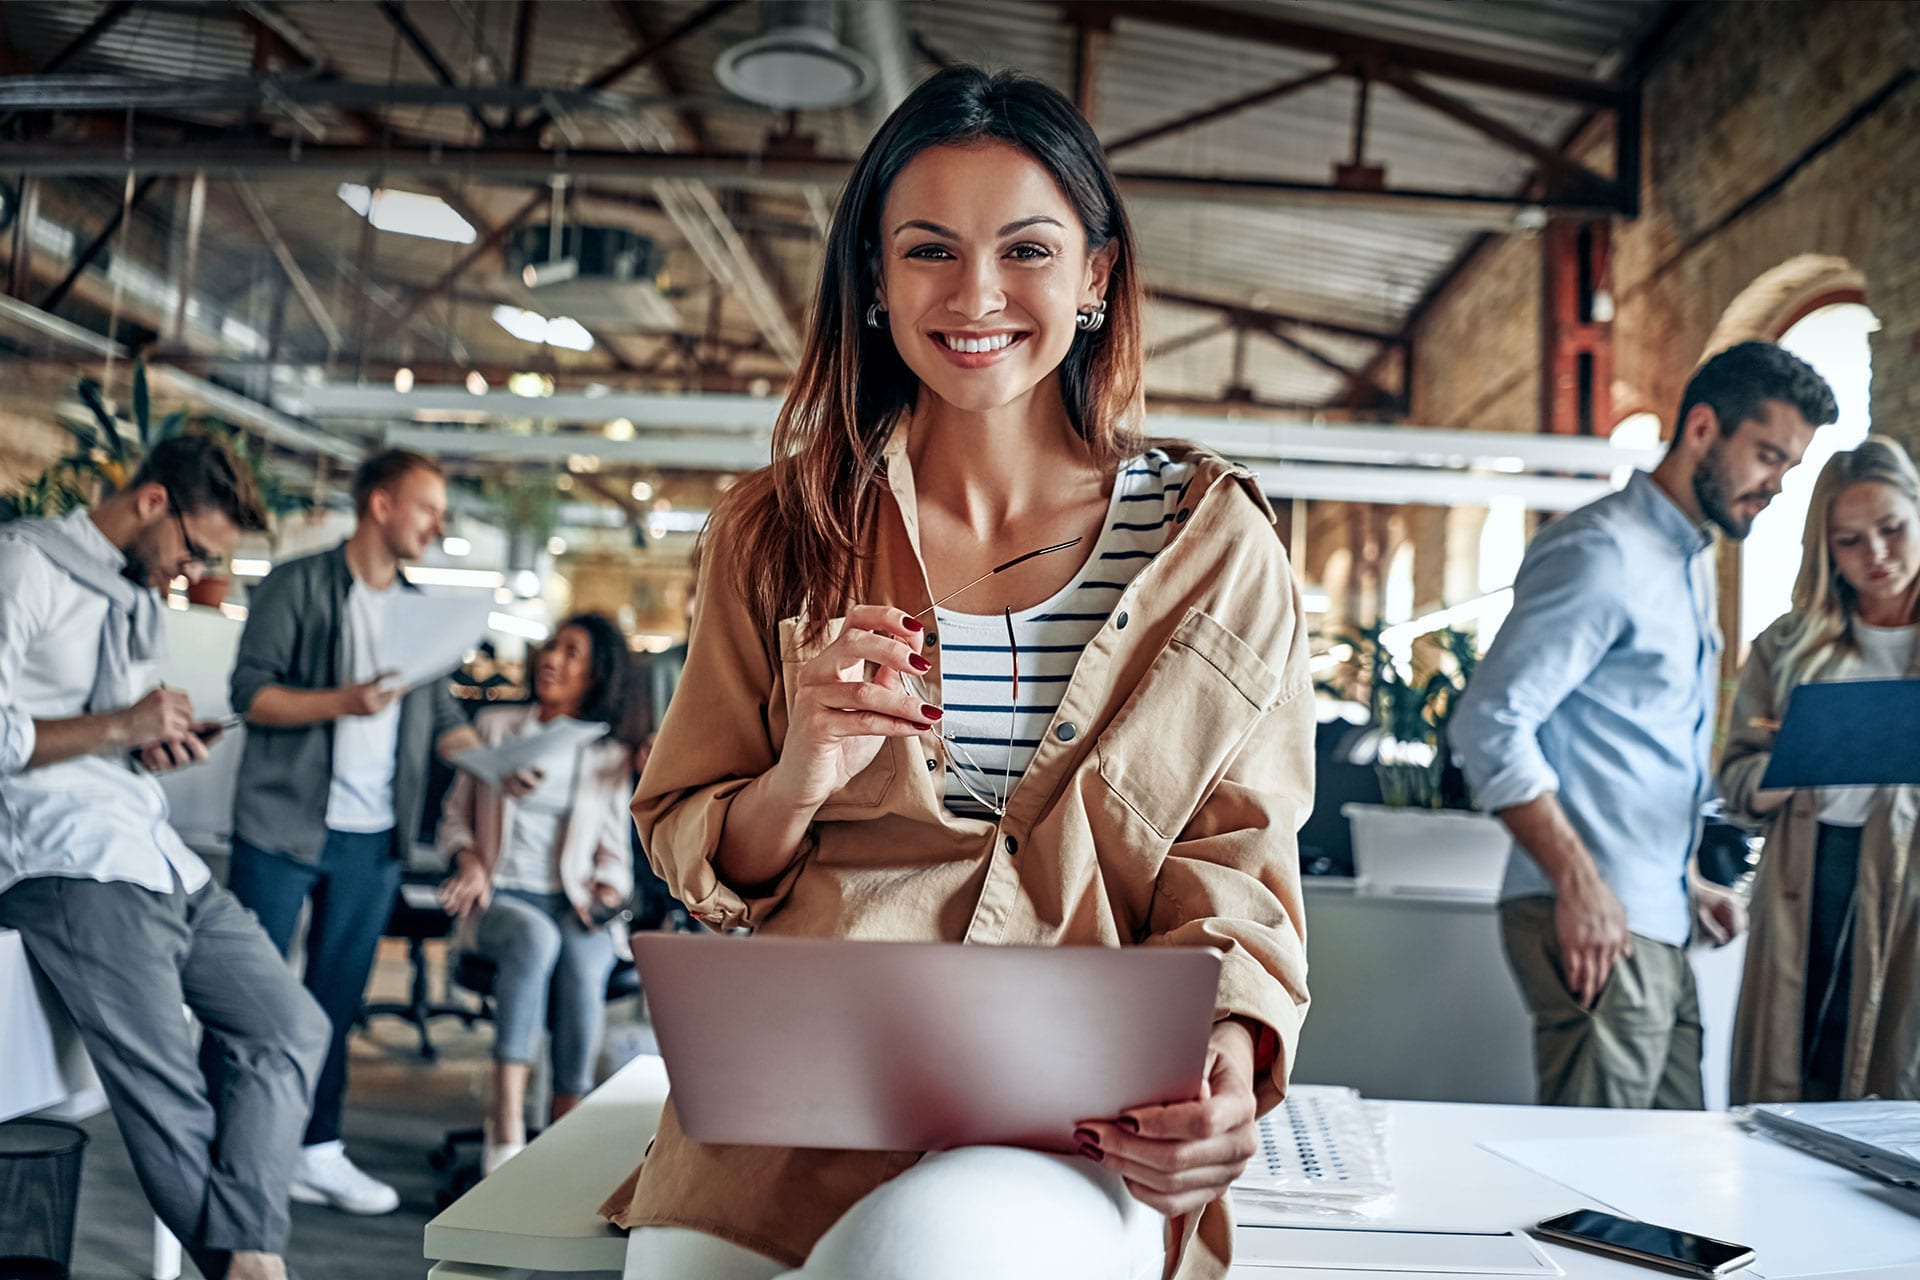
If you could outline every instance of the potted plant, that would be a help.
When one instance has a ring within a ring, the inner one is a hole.
[[[1355,874],[1374,888],[1402,892],[1434,892],[1481,896],[1498,892],[1512,840],[1498,819],[1474,811],[1459,771],[1452,767],[1446,732],[1479,657],[1473,636],[1453,628],[1434,631],[1415,643],[1414,661],[1403,664],[1379,642],[1383,627],[1375,625],[1338,640],[1352,649],[1352,666],[1365,674],[1365,699],[1376,727],[1374,766],[1383,804],[1346,804],[1341,810],[1351,824]]]

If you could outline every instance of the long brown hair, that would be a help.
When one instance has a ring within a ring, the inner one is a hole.
[[[895,425],[915,405],[920,385],[885,331],[863,324],[879,285],[880,212],[893,181],[914,157],[933,147],[995,141],[1016,147],[1047,169],[1079,216],[1092,254],[1113,246],[1104,327],[1078,333],[1057,372],[1068,421],[1098,462],[1115,463],[1137,451],[1143,409],[1142,302],[1132,230],[1100,142],[1069,99],[1028,75],[960,66],[943,70],[920,85],[888,118],[856,163],[833,218],[805,352],[775,428],[772,466],[742,479],[724,496],[712,519],[764,635],[783,617],[804,613],[814,626],[845,611],[859,588],[859,564],[874,508],[883,450]]]

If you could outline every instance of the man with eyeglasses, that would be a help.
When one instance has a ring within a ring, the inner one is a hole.
[[[289,1225],[289,1185],[298,1138],[329,1038],[325,1017],[285,968],[259,924],[225,891],[168,824],[167,802],[152,773],[204,761],[220,726],[196,720],[187,695],[162,687],[135,698],[135,665],[159,660],[163,643],[160,589],[178,577],[196,581],[231,552],[240,535],[267,527],[258,496],[226,448],[212,438],[185,435],[156,445],[127,487],[87,510],[0,525],[0,926],[12,928],[69,1010],[104,1086],[140,1182],[160,1217],[211,1280],[280,1280]],[[204,1087],[183,1005],[192,1010],[229,1069],[217,1102]]]

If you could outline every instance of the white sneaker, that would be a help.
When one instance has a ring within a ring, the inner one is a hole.
[[[327,1206],[357,1215],[382,1215],[397,1209],[400,1197],[396,1189],[368,1175],[355,1166],[345,1153],[342,1142],[336,1141],[303,1147],[297,1160],[289,1195],[295,1202]]]

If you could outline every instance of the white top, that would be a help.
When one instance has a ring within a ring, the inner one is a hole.
[[[1915,625],[1888,628],[1869,625],[1855,618],[1853,629],[1859,648],[1859,661],[1849,674],[1849,678],[1867,680],[1904,679],[1914,664],[1916,636],[1920,631]],[[1857,827],[1866,825],[1881,788],[1870,786],[1821,788],[1819,794],[1819,821],[1825,825]]]
[[[84,756],[27,771],[37,741],[33,721],[66,719],[84,714],[98,670],[101,631],[110,609],[105,598],[73,581],[37,548],[17,540],[0,538],[0,723],[0,893],[22,878],[45,875],[134,883],[159,893],[171,893],[176,875],[188,893],[208,883],[208,869],[169,825],[166,797],[154,777],[134,770],[121,752]],[[83,508],[64,518],[69,532],[113,564],[125,561]]]
[[[1018,688],[1013,688],[1014,665],[1004,616],[971,615],[936,609],[944,716],[939,729],[952,743],[944,799],[948,811],[962,817],[991,818],[991,813],[961,780],[1001,806],[1031,760],[1060,703],[1082,651],[1106,623],[1126,586],[1163,548],[1180,514],[1194,467],[1155,449],[1127,462],[1115,480],[1104,533],[1071,581],[1047,601],[1011,616],[1018,653]]]
[[[334,722],[333,758],[326,826],[342,832],[370,833],[390,830],[395,824],[393,794],[401,700],[397,698],[374,716],[344,717]],[[398,588],[397,581],[384,590],[373,590],[356,580],[350,588],[344,615],[342,669],[345,684],[360,684],[398,666],[388,660],[386,612]]]
[[[544,894],[565,892],[558,871],[558,846],[572,803],[579,762],[578,750],[559,753],[543,765],[543,779],[535,790],[514,801],[504,836],[504,846],[493,880],[494,886]],[[514,736],[522,736],[546,727],[537,717],[529,718]]]

